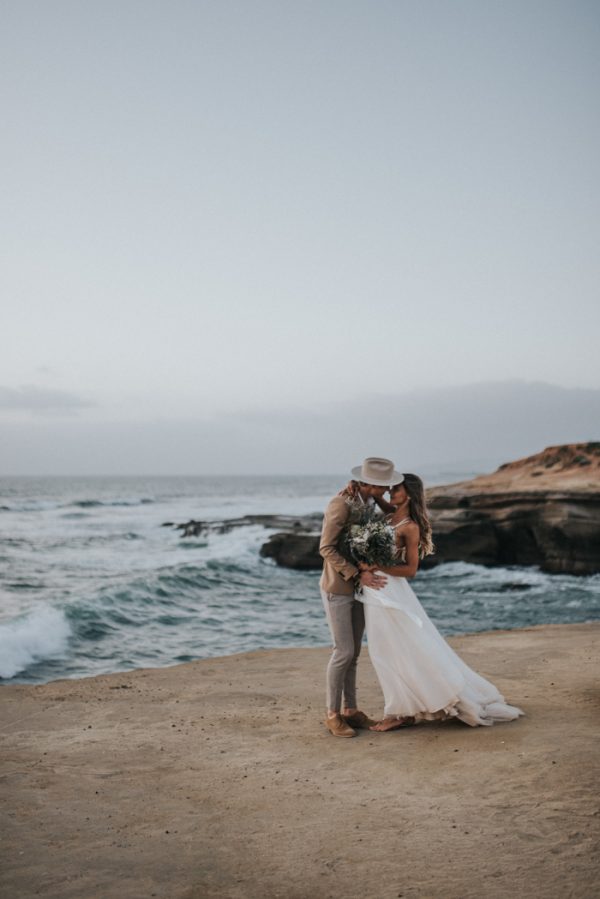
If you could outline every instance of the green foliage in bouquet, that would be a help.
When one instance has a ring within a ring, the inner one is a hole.
[[[372,515],[363,515],[361,521],[349,525],[345,538],[345,544],[351,559],[357,563],[361,562],[379,567],[389,567],[397,563],[395,536],[393,528],[381,519]]]

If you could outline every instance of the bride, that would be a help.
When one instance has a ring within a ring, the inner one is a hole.
[[[433,552],[431,529],[426,508],[423,483],[415,474],[405,474],[402,481],[390,489],[390,500],[395,509],[387,521],[395,531],[397,562],[393,567],[376,569],[387,575],[387,584],[379,589],[364,587],[357,597],[364,605],[369,653],[384,695],[384,718],[370,729],[378,731],[393,730],[415,721],[456,717],[470,726],[486,725],[518,718],[523,713],[520,709],[506,704],[504,698],[492,684],[467,666],[442,637],[414,593],[407,580],[415,575],[420,559]],[[375,567],[361,563],[359,567],[364,570]]]

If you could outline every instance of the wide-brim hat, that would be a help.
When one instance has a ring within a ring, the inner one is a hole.
[[[364,460],[361,466],[353,467],[351,472],[354,479],[370,485],[377,486],[391,487],[404,481],[404,475],[396,470],[393,461],[384,458],[374,457],[369,457]]]

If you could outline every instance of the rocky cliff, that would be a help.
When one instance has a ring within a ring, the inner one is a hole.
[[[502,465],[496,472],[467,481],[428,490],[427,495],[437,552],[425,561],[424,568],[449,561],[463,561],[489,565],[537,565],[543,570],[554,573],[589,574],[600,572],[600,443],[581,443],[551,447],[533,456]],[[322,567],[318,549],[319,538],[313,519],[304,525],[296,520],[294,530],[276,534],[263,546],[261,553],[287,567],[308,569]]]

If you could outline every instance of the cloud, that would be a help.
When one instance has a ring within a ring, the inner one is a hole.
[[[426,390],[356,399],[353,403],[336,403],[302,409],[291,404],[283,409],[241,411],[236,415],[218,415],[211,421],[145,421],[113,422],[89,421],[81,416],[30,419],[4,427],[0,456],[0,471],[15,474],[39,473],[54,474],[315,474],[347,471],[368,455],[382,455],[393,459],[401,470],[435,474],[451,482],[468,473],[489,471],[504,462],[537,452],[552,444],[600,439],[600,390],[565,389],[546,384],[505,382]]]
[[[0,386],[0,410],[21,411],[27,411],[36,413],[59,412],[72,413],[80,409],[96,405],[82,397],[66,391],[45,388],[32,385],[22,385],[17,388]]]

